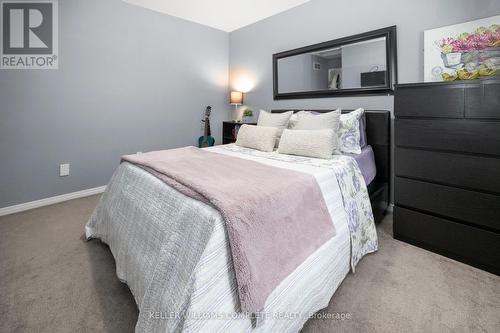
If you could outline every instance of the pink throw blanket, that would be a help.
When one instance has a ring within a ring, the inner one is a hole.
[[[260,163],[239,158],[206,151],[193,147],[175,149],[123,156],[123,160],[144,168],[168,184],[186,195],[210,204],[219,210],[225,221],[229,239],[242,311],[254,313],[262,310],[267,298],[277,285],[317,249],[335,235],[335,230],[318,184],[314,176],[304,173],[266,165]]]

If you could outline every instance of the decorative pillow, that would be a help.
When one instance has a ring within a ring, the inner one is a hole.
[[[335,149],[336,135],[335,131],[332,129],[310,130],[295,130],[285,129],[282,134],[278,149],[279,153],[327,159],[331,159],[333,150]]]
[[[340,118],[339,139],[339,149],[341,153],[348,153],[359,154],[361,153],[360,138],[360,119],[364,113],[364,109],[360,108],[346,114],[342,114]]]
[[[240,127],[235,144],[239,146],[256,149],[262,151],[269,152],[273,151],[277,138],[279,131],[279,129],[275,127],[269,127],[250,125],[245,124]]]
[[[271,127],[275,127],[279,129],[279,131],[276,143],[276,147],[278,146],[282,130],[287,128],[290,118],[293,114],[293,111],[290,111],[282,113],[271,113],[264,110],[260,110],[258,119],[257,124],[259,126]]]
[[[338,109],[337,110],[325,113],[319,114],[315,114],[310,112],[302,111],[297,114],[297,121],[293,129],[296,130],[306,130],[329,129],[333,129],[336,133],[338,130],[340,121],[341,111],[342,110]]]

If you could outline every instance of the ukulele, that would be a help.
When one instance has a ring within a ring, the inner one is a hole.
[[[205,112],[205,119],[201,121],[204,122],[204,135],[199,137],[198,142],[199,149],[200,148],[208,147],[210,146],[214,146],[215,142],[215,139],[211,136],[211,132],[210,127],[209,118],[211,111],[211,106],[207,106]]]

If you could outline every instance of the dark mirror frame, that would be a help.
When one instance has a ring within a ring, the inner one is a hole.
[[[396,31],[396,25],[388,27],[337,39],[308,46],[273,54],[273,87],[274,99],[289,99],[314,98],[344,96],[361,95],[369,95],[394,94],[394,85],[397,84],[397,54]],[[278,89],[278,60],[284,58],[288,57],[336,47],[344,45],[382,37],[386,37],[386,61],[387,65],[386,74],[386,85],[383,87],[372,87],[354,88],[334,90],[322,90],[280,93]]]

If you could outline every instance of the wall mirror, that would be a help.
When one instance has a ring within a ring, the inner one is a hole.
[[[309,98],[364,94],[393,94],[393,86],[397,83],[396,38],[396,27],[393,26],[377,30],[282,52],[273,55],[273,79],[274,99]]]

